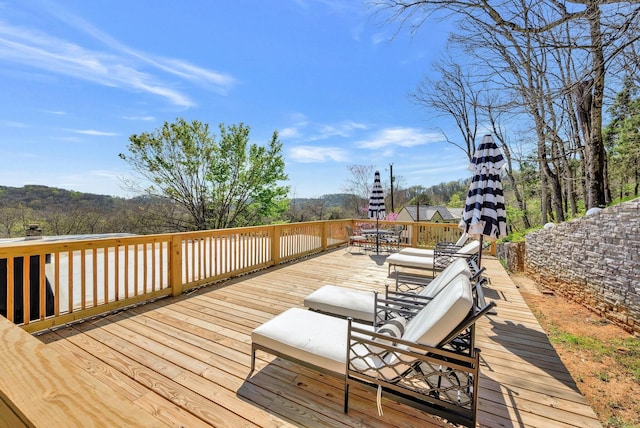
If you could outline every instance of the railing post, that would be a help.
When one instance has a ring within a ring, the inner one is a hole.
[[[414,222],[411,228],[412,228],[411,241],[411,247],[418,247],[419,226],[419,222]]]
[[[169,271],[170,285],[172,289],[172,295],[177,296],[181,294],[183,286],[182,281],[182,238],[180,234],[173,234],[171,238],[171,251],[169,261]]]
[[[321,222],[321,236],[322,234],[321,241],[321,247],[323,252],[327,250],[327,243],[328,241],[327,236],[328,230],[326,221]]]
[[[275,266],[280,263],[280,231],[278,225],[274,225],[271,229],[271,256]]]
[[[8,255],[7,259],[7,276],[6,280],[7,288],[7,298],[6,305],[7,311],[6,316],[9,321],[14,322],[14,295],[15,291],[14,272],[14,265],[15,257],[9,257]]]

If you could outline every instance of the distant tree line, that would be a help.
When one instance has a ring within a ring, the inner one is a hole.
[[[124,198],[78,192],[40,185],[27,185],[21,188],[0,186],[0,238],[15,238],[24,237],[29,224],[38,224],[44,234],[50,236],[84,234],[119,233],[149,234],[179,232],[193,230],[189,213],[169,199],[148,195],[128,199]],[[366,217],[362,210],[354,207],[354,200],[359,200],[362,207],[368,205],[368,196],[345,193],[325,195],[319,198],[298,198],[290,200],[288,208],[278,217],[266,222],[296,222]],[[466,181],[461,180],[425,188],[416,186],[396,190],[397,212],[405,205],[416,204],[450,205],[465,196],[468,185]],[[390,197],[387,193],[387,204]]]
[[[123,233],[148,234],[170,232],[182,230],[179,225],[171,225],[166,219],[179,217],[172,213],[176,208],[169,201],[157,198],[139,197],[130,199],[79,192],[39,185],[27,185],[20,188],[0,186],[0,237],[7,238],[25,237],[25,231],[30,224],[36,224],[42,229],[44,234],[50,236],[80,234]]]

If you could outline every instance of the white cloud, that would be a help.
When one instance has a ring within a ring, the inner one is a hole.
[[[310,122],[308,118],[302,113],[295,113],[291,115],[290,121],[294,124],[279,131],[280,137],[292,138],[296,138],[300,141],[306,141],[308,142],[326,140],[334,137],[351,138],[355,132],[368,129],[368,126],[362,123],[346,120],[333,124],[321,124]]]
[[[325,125],[320,126],[316,134],[308,139],[310,141],[314,141],[327,139],[333,137],[351,137],[355,131],[368,129],[366,125],[361,123],[350,121],[343,121],[342,123]]]
[[[330,160],[338,162],[342,162],[348,160],[347,152],[341,148],[333,147],[305,146],[298,146],[290,149],[290,156],[292,160],[303,163],[318,163],[325,162]]]
[[[27,128],[30,126],[25,123],[16,121],[0,120],[0,126],[4,126],[14,128]]]
[[[429,133],[423,132],[415,128],[388,128],[380,131],[368,139],[359,141],[355,144],[359,147],[376,149],[395,146],[402,147],[412,147],[442,141],[442,135],[438,133]]]
[[[371,35],[371,41],[373,45],[378,45],[385,42],[389,41],[390,37],[387,34],[383,33],[378,33]]]
[[[293,127],[287,127],[279,131],[279,137],[284,138],[294,138],[299,136],[300,134],[297,128]]]
[[[65,24],[83,31],[104,44],[106,49],[102,51],[86,48],[76,43],[61,39],[39,31],[11,25],[0,21],[0,60],[22,64],[51,73],[93,82],[105,86],[150,93],[164,98],[181,107],[191,107],[196,104],[187,94],[173,88],[161,78],[161,72],[170,74],[220,93],[224,94],[235,85],[236,79],[230,75],[205,69],[178,59],[154,57],[134,50],[124,45],[80,18],[56,8],[50,4],[49,11]]]
[[[137,121],[154,121],[157,119],[153,116],[123,116],[122,118],[126,120]]]
[[[72,132],[85,135],[96,136],[118,136],[119,134],[112,132],[101,131],[88,129],[86,130],[71,130]]]

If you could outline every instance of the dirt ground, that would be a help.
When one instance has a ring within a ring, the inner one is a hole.
[[[532,280],[521,274],[512,274],[511,277],[520,290],[523,297],[549,336],[553,345],[571,374],[581,392],[587,399],[605,427],[640,427],[640,361],[638,339],[579,304],[570,301],[547,290],[542,289]]]

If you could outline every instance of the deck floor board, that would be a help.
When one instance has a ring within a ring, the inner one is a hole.
[[[343,381],[261,352],[257,353],[256,370],[249,378],[251,330],[290,307],[303,307],[304,296],[324,285],[331,284],[365,290],[384,291],[384,285],[396,282],[388,274],[383,255],[349,253],[342,248],[202,288],[174,298],[167,298],[39,335],[39,339],[137,405],[141,410],[174,426],[259,427],[286,426],[403,427],[448,426],[446,422],[432,415],[386,398],[382,402],[384,415],[378,416],[374,393],[357,386],[351,388],[349,414],[342,412]],[[486,256],[482,261],[491,283],[484,288],[486,298],[497,302],[496,315],[489,315],[478,322],[476,344],[482,351],[478,420],[481,426],[582,427],[601,426],[514,284],[497,260]]]

